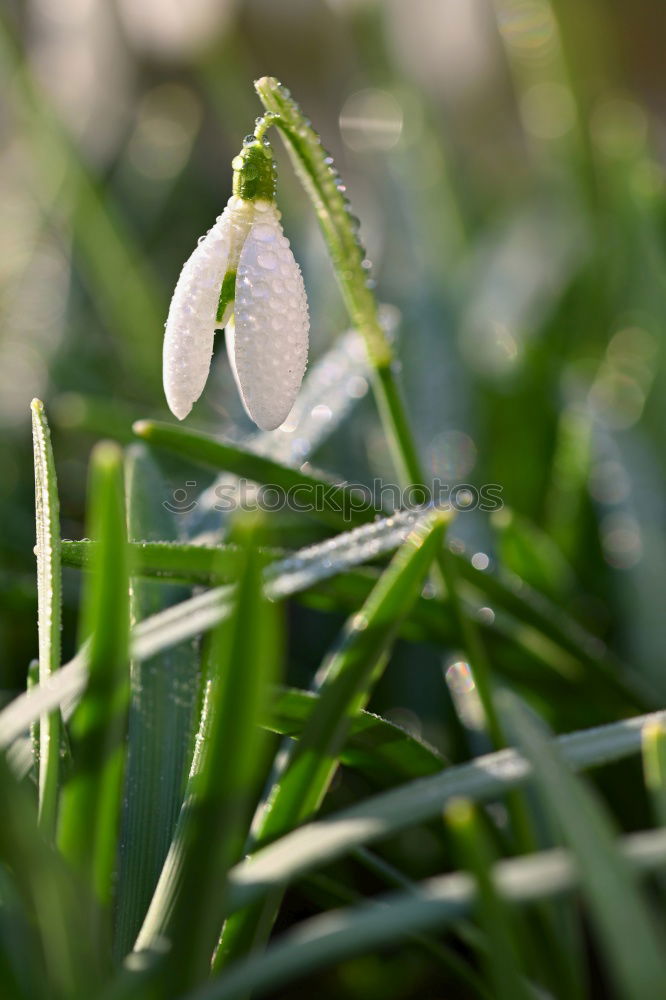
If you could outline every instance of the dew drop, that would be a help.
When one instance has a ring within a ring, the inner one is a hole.
[[[254,237],[262,242],[271,241],[274,231],[272,227],[264,223],[259,223],[254,225],[252,232]]]

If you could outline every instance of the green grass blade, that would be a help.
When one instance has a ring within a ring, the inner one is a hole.
[[[232,897],[237,907],[261,894],[261,882],[265,877],[271,885],[279,885],[316,866],[320,859],[332,859],[359,845],[436,817],[447,800],[457,795],[481,802],[502,796],[505,791],[525,783],[530,773],[530,765],[518,751],[507,750],[477,758],[473,762],[452,767],[444,772],[370,799],[366,802],[328,819],[325,824],[314,823],[283,838],[278,844],[262,849],[252,861],[239,867],[232,876]],[[555,741],[572,770],[582,770],[619,760],[640,751],[643,726],[653,723],[666,723],[666,710],[558,737]],[[57,682],[29,697],[19,696],[1,715],[0,736],[5,747],[21,735],[42,712],[77,696],[85,683],[86,669],[84,656],[80,656],[59,671]],[[32,752],[27,744],[27,763],[29,767]],[[17,764],[25,764],[21,753]],[[151,651],[159,644],[153,639]]]
[[[262,822],[256,833],[258,841],[271,840],[303,821],[318,809],[330,781],[352,720],[367,703],[387,654],[397,633],[400,622],[420,593],[426,575],[441,543],[444,524],[436,515],[413,531],[380,578],[361,610],[348,621],[337,649],[322,665],[317,676],[318,699],[306,726],[270,796],[270,807],[262,814]]]
[[[138,540],[130,542],[129,549],[133,575],[137,577],[193,584],[212,585],[216,583],[229,582],[236,578],[239,565],[238,548],[229,545],[208,547],[201,545],[163,540],[148,541]],[[94,541],[85,540],[62,540],[62,560],[64,565],[82,569],[89,569],[95,546]]]
[[[456,951],[455,947],[449,947],[432,937],[424,934],[409,934],[405,940],[406,944],[415,944],[432,960],[440,966],[445,976],[442,988],[457,983],[466,988],[465,997],[493,1000],[479,976]],[[343,905],[358,904],[364,902],[364,896],[354,888],[351,879],[347,885],[339,876],[334,877],[323,874],[312,874],[302,883],[300,888],[321,907],[328,909]],[[418,891],[417,883],[411,882],[377,856],[366,852],[362,864],[392,887],[409,888],[411,892]]]
[[[450,768],[444,774],[424,779],[409,790],[409,785],[399,791],[398,801],[394,802],[392,793],[385,799],[368,800],[368,810],[360,807],[340,816],[340,827],[330,823],[320,829],[317,824],[311,824],[317,831],[323,854],[330,850],[332,858],[364,841],[366,835],[371,839],[403,829],[408,825],[435,817],[446,799],[458,795],[479,801],[501,796],[506,790],[524,784],[530,772],[529,764],[521,754],[511,749],[477,758],[471,763]],[[576,770],[602,765],[640,751],[642,726],[655,722],[666,723],[666,711],[650,714],[558,737],[556,741],[570,766]],[[58,705],[74,704],[84,686],[87,672],[86,648],[75,659],[61,669],[50,684],[29,695],[20,695],[0,715],[0,746],[8,747],[23,734],[41,713]],[[311,856],[309,843],[300,843],[301,831],[284,837],[285,844],[296,838],[291,859],[299,862],[287,868],[286,879],[299,874],[299,865],[302,860],[306,869],[316,860],[317,852]],[[152,623],[160,616],[152,616],[145,631],[146,646],[138,651],[143,655],[152,655],[161,648],[158,629]],[[24,775],[31,764],[31,750],[29,742],[21,745],[12,763]],[[210,618],[218,622],[229,612],[227,601],[215,615],[210,608]],[[269,871],[272,867],[272,847],[262,850]],[[211,603],[213,598],[220,600],[219,590],[205,595]],[[249,873],[247,868],[240,878],[244,884]],[[347,828],[347,817],[353,822]]]
[[[267,566],[265,575],[272,597],[286,597],[365,562],[390,554],[404,542],[412,528],[426,516],[427,511],[417,509],[403,511],[395,515],[368,523],[285,555],[282,550],[262,548]],[[130,545],[133,570],[139,575],[208,584],[234,581],[238,568],[238,552],[232,544],[209,546],[177,542],[143,540]],[[62,548],[64,565],[80,568],[89,566],[95,543],[85,539],[78,541],[63,541]]]
[[[196,755],[176,832],[153,900],[135,947],[148,948],[166,940],[171,944],[167,964],[170,992],[177,993],[206,973],[221,923],[227,871],[240,858],[264,762],[260,725],[271,683],[275,680],[280,654],[278,607],[264,596],[260,561],[251,527],[243,523],[243,566],[232,610],[213,637],[210,650],[210,672]]]
[[[197,651],[189,641],[144,660],[133,659],[130,672],[130,704],[128,724],[128,746],[118,871],[114,948],[119,957],[130,951],[146,913],[171,841],[183,796],[197,688],[199,659]],[[126,473],[128,532],[134,538],[175,536],[176,530],[172,514],[154,500],[161,494],[162,478],[147,450],[136,444],[128,453]],[[130,611],[133,620],[140,620],[181,598],[181,589],[132,578]]]
[[[652,800],[653,811],[656,822],[662,827],[666,827],[666,724],[662,721],[655,721],[645,725],[643,729],[643,767],[645,784]]]
[[[654,698],[639,677],[631,673],[607,650],[602,640],[587,631],[563,608],[556,605],[543,595],[529,587],[521,578],[505,572],[497,574],[476,569],[467,558],[461,556],[456,559],[460,576],[495,606],[510,614],[516,621],[528,626],[544,636],[571,656],[617,691],[629,704],[640,709],[654,707]]]
[[[56,474],[49,427],[42,402],[35,398],[31,403],[35,478],[36,536],[39,652],[39,683],[45,683],[60,666],[61,646],[61,611],[62,595],[60,549],[59,503]],[[46,836],[54,837],[57,816],[60,752],[60,711],[56,710],[42,716],[39,725],[39,760],[38,773],[39,825]]]
[[[352,322],[362,334],[373,366],[389,364],[392,359],[391,349],[379,319],[375,298],[367,283],[366,274],[362,266],[364,254],[344,190],[317,134],[287,90],[274,77],[265,77],[255,82],[255,89],[266,110],[278,117],[276,122],[281,132],[294,167],[314,207]]]
[[[60,204],[71,202],[69,216],[80,261],[95,302],[99,303],[101,320],[112,325],[124,358],[125,373],[128,381],[157,388],[159,381],[159,367],[155,365],[155,351],[159,349],[159,339],[166,303],[161,300],[159,284],[146,256],[141,251],[118,212],[90,170],[51,107],[47,94],[37,83],[17,45],[4,16],[0,21],[0,65],[5,67],[4,85],[8,87],[10,78],[13,95],[25,124],[23,131],[36,171],[31,175],[42,211],[49,215],[53,212],[53,201],[58,198]],[[54,163],[56,179],[63,176],[65,184],[54,189]]]
[[[621,711],[650,707],[654,700],[643,689],[606,650],[603,644],[585,631],[564,612],[551,607],[540,594],[533,593],[517,579],[511,585],[496,576],[478,571],[461,557],[459,567],[467,563],[473,588],[462,584],[461,591],[473,609],[483,600],[508,613],[500,615],[483,629],[498,671],[502,673],[505,660],[511,661],[515,647],[538,667],[552,672],[566,682],[579,684],[585,677],[603,683],[606,692]],[[378,576],[375,571],[349,572],[349,568],[396,548],[420,514],[408,511],[371,525],[363,526],[280,559],[278,550],[264,550],[271,565],[265,573],[275,596],[297,595],[299,602],[326,612],[350,611],[362,605]],[[232,579],[236,560],[232,546],[209,548],[195,545],[141,542],[131,547],[132,558],[143,576],[210,585]],[[419,598],[400,633],[410,640],[435,642],[450,648],[459,642],[449,603]],[[93,543],[86,540],[74,542],[63,541],[63,564],[81,567],[88,565]],[[220,574],[213,572],[212,565],[216,551],[220,553]],[[496,650],[498,639],[508,648],[503,659]]]
[[[619,993],[629,1000],[652,1000],[661,994],[666,974],[666,962],[645,900],[640,892],[632,872],[616,846],[613,825],[598,802],[572,774],[546,735],[513,695],[503,691],[500,703],[507,722],[533,766],[535,785],[543,796],[578,861],[582,891]]]
[[[0,826],[0,863],[26,915],[35,928],[39,942],[39,949],[29,957],[34,969],[26,969],[24,974],[36,977],[34,996],[40,995],[48,985],[49,994],[80,1000],[95,995],[101,971],[101,958],[88,919],[92,903],[72,877],[53,845],[45,840],[38,828],[38,816],[32,796],[28,788],[17,783],[10,773],[4,758],[0,758],[0,798],[3,804],[3,814]]]
[[[40,754],[40,723],[38,718],[32,722],[30,729],[29,740],[31,745],[32,759],[32,763],[38,767]],[[26,682],[26,691],[29,692],[33,691],[39,683],[39,660],[32,660],[28,667]]]
[[[273,991],[314,971],[377,948],[383,949],[403,940],[406,935],[449,926],[471,913],[476,901],[475,881],[466,873],[457,872],[421,882],[415,891],[382,895],[362,905],[314,917],[301,923],[270,946],[264,954],[243,960],[220,977],[185,996],[182,1000],[239,1000],[250,993],[257,996]],[[491,874],[498,894],[512,905],[524,905],[568,891],[578,884],[579,873],[575,860],[568,852],[558,849],[496,863]],[[620,842],[618,849],[633,869],[644,872],[656,870],[666,865],[666,831],[658,830],[629,835]]]
[[[327,524],[338,528],[372,522],[378,512],[365,496],[322,478],[312,476],[230,443],[218,440],[211,436],[167,424],[144,420],[134,424],[135,433],[151,445],[167,449],[188,459],[214,469],[245,477],[261,485],[269,484],[293,499],[294,509],[307,512]]]
[[[439,774],[421,779],[372,797],[323,820],[307,824],[258,851],[232,871],[230,905],[238,909],[259,896],[333,860],[356,848],[439,816],[447,801],[459,797],[479,802],[500,798],[510,789],[524,785],[531,773],[529,761],[516,750],[505,750],[477,758],[469,763],[450,767]],[[666,720],[666,711],[556,738],[554,742],[570,768],[580,770],[609,763],[640,751],[642,726],[654,720]]]
[[[252,842],[256,844],[273,840],[304,821],[319,809],[337,767],[339,755],[349,732],[351,721],[365,705],[383,669],[401,620],[421,591],[425,577],[442,543],[444,522],[435,514],[412,532],[380,579],[360,611],[348,621],[337,649],[322,665],[317,676],[318,698],[299,739],[281,759],[275,783],[260,807],[252,831]],[[230,960],[267,938],[280,903],[272,898],[261,906],[233,916],[226,922],[214,966],[219,969]]]
[[[91,460],[89,499],[89,532],[98,542],[96,566],[85,591],[82,616],[82,634],[89,637],[88,681],[84,695],[71,721],[73,772],[63,791],[59,827],[59,843],[64,855],[85,877],[96,897],[105,905],[111,903],[117,844],[125,751],[124,746],[128,692],[129,587],[123,482],[122,453],[116,445],[104,441],[94,449]]]
[[[357,607],[367,596],[374,581],[357,574],[336,578],[330,575],[370,559],[395,547],[422,514],[408,511],[381,522],[361,527],[320,544],[297,552],[268,571],[275,575],[270,584],[274,596],[286,596],[325,580],[323,594],[332,593],[336,606]],[[145,620],[133,629],[133,654],[135,658],[145,658],[214,626],[227,611],[230,592],[223,588],[193,598]],[[87,653],[84,649],[43,688],[37,688],[30,696],[21,695],[0,713],[0,746],[7,746],[20,737],[39,713],[53,706],[75,701],[85,682]],[[406,633],[411,638],[428,639],[448,645],[455,639],[455,632],[446,607],[436,601],[420,599],[415,603],[413,619],[406,622]],[[474,569],[468,562],[476,586],[487,586],[488,596],[495,600],[498,579]],[[13,753],[15,767],[25,773],[30,765],[30,755],[25,747]],[[621,682],[603,668],[612,688],[618,685],[632,703]],[[509,626],[507,636],[520,646],[522,637]],[[314,594],[306,598],[307,603],[328,607]],[[558,671],[558,664],[546,659],[538,661]],[[223,558],[224,573],[230,568],[225,546]],[[507,589],[500,584],[497,595]],[[132,554],[141,558],[135,549]]]
[[[453,836],[459,860],[472,875],[476,884],[477,908],[479,920],[486,933],[488,944],[486,961],[490,980],[493,987],[492,995],[498,1000],[527,1000],[529,994],[520,975],[518,942],[513,924],[514,916],[506,902],[499,896],[491,876],[493,859],[487,835],[471,804],[465,800],[453,800],[444,812],[447,825]]]
[[[489,638],[498,631],[533,659],[571,680],[578,681],[586,673],[603,682],[609,693],[622,699],[624,706],[638,710],[651,708],[655,700],[609,652],[600,640],[584,630],[570,615],[527,586],[523,580],[505,574],[501,576],[474,568],[466,557],[454,557],[461,578],[461,594],[474,608],[481,600],[508,614],[501,616],[486,630]],[[342,575],[345,570],[397,548],[422,513],[406,511],[392,517],[363,526],[279,559],[277,550],[267,553],[267,561],[275,560],[267,573],[274,595],[286,596],[322,585],[317,592],[306,595],[305,601],[328,610],[349,610],[365,600],[374,582],[369,575]],[[211,548],[196,545],[142,542],[132,546],[133,566],[143,575],[208,584],[232,580],[235,569],[235,554],[231,546]],[[409,620],[418,619],[416,636],[449,645],[457,641],[449,606],[436,602],[418,601]],[[63,564],[84,568],[89,562],[92,542],[86,540],[62,542]],[[215,553],[219,553],[220,574],[211,571]],[[317,601],[318,592],[331,598],[327,604]]]
[[[444,767],[445,762],[438,751],[392,722],[366,711],[362,711],[351,720],[348,738],[340,752],[340,759],[345,765],[360,770],[375,782],[384,783],[388,780],[392,782],[437,773]],[[291,689],[278,691],[262,724],[270,731],[298,739],[310,720],[319,696],[316,692]]]

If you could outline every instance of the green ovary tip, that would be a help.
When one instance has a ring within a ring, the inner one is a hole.
[[[245,140],[241,151],[231,163],[234,170],[233,183],[233,194],[247,201],[263,200],[271,202],[275,201],[277,177],[277,170],[270,145],[265,138],[258,138],[254,135],[250,135]]]
[[[230,318],[235,296],[236,274],[236,270],[231,270],[226,273],[222,283],[216,316],[216,323],[224,327]]]

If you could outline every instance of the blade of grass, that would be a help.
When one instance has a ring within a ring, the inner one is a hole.
[[[392,835],[404,829],[439,816],[447,801],[460,796],[478,802],[501,798],[507,790],[524,785],[531,773],[529,761],[516,750],[506,750],[476,758],[472,762],[447,768],[440,774],[410,782],[398,788],[368,798],[363,802],[291,832],[272,844],[262,848],[231,872],[230,908],[241,908],[265,893],[331,861],[357,847]],[[666,720],[666,711],[560,737],[554,740],[569,767],[577,771],[602,765],[640,751],[642,726],[654,720]]]
[[[444,767],[445,761],[437,750],[392,722],[367,711],[362,711],[351,720],[348,738],[340,752],[340,758],[343,764],[362,771],[376,782],[385,783],[388,775],[392,784],[397,779],[406,779],[437,773]],[[311,718],[319,695],[312,691],[304,691],[291,688],[278,691],[262,724],[270,731],[298,739]]]
[[[103,321],[112,323],[124,354],[125,372],[130,381],[138,373],[137,383],[157,386],[160,377],[155,357],[164,316],[159,287],[146,255],[141,253],[115,207],[109,202],[55,115],[46,95],[36,82],[21,53],[6,18],[0,19],[0,63],[11,76],[11,85],[14,98],[24,119],[22,134],[27,140],[32,153],[31,162],[39,169],[36,175],[36,191],[43,210],[47,215],[52,213],[56,200],[58,205],[70,201],[74,237],[94,301],[100,303],[100,315]],[[54,192],[54,180],[62,179]]]
[[[32,764],[39,766],[40,746],[40,724],[39,719],[33,721],[30,727],[29,741],[31,745],[32,759]],[[29,692],[35,689],[39,683],[39,660],[34,660],[29,663],[26,681],[26,691]],[[18,776],[23,778],[23,775]]]
[[[502,692],[500,704],[507,722],[532,764],[536,787],[543,796],[578,862],[581,887],[600,943],[604,950],[618,992],[629,1000],[653,1000],[661,993],[666,973],[666,963],[647,904],[627,863],[617,848],[613,825],[598,802],[572,774],[545,733],[510,692]]]
[[[352,852],[352,857],[369,872],[373,873],[387,888],[406,890],[412,893],[419,893],[418,883],[406,876],[403,872],[377,853],[362,847]],[[457,978],[486,1000],[492,1000],[480,977],[454,949],[428,936],[419,936],[414,938],[422,941],[435,956],[454,973]],[[307,880],[326,879],[324,875],[309,875]],[[456,930],[460,933],[463,925],[458,923]],[[356,893],[355,899],[363,899]]]
[[[238,1000],[250,993],[261,995],[293,982],[314,971],[377,948],[384,949],[404,939],[405,935],[449,926],[470,913],[477,899],[474,880],[466,873],[456,872],[419,883],[417,892],[384,894],[364,904],[314,917],[299,924],[269,947],[264,954],[243,960],[220,977],[185,996],[182,1000]],[[492,869],[492,879],[498,893],[512,905],[523,905],[568,891],[578,884],[579,872],[574,857],[564,850],[557,849],[499,862]],[[618,849],[631,867],[640,872],[656,870],[666,865],[666,831],[660,830],[630,835],[620,841]]]
[[[128,726],[128,744],[116,900],[114,949],[118,958],[130,951],[146,913],[170,844],[182,799],[197,690],[199,655],[190,640],[144,660],[132,659],[130,674],[131,693]],[[135,444],[128,452],[126,469],[128,532],[134,538],[175,536],[176,531],[172,514],[156,501],[164,482],[146,448]],[[182,597],[182,589],[138,580],[132,577],[130,612],[134,621],[143,619]]]
[[[206,973],[221,923],[227,871],[240,856],[248,827],[253,800],[263,767],[263,742],[259,736],[269,684],[275,680],[280,653],[277,606],[265,598],[254,530],[242,524],[243,565],[233,609],[216,632],[210,649],[210,673],[196,754],[176,830],[154,897],[135,946],[138,951],[168,942],[170,948],[165,969],[171,993],[177,994]]]
[[[464,868],[470,871],[475,881],[479,921],[485,930],[488,944],[486,963],[493,996],[498,1000],[527,1000],[530,995],[520,974],[519,949],[516,931],[513,925],[515,917],[506,903],[498,894],[491,875],[493,859],[488,838],[471,804],[466,800],[458,799],[450,802],[445,811],[445,818],[448,828],[452,833],[457,855]]]
[[[325,523],[340,528],[372,522],[378,512],[368,499],[342,485],[300,471],[233,444],[218,440],[211,436],[167,424],[144,420],[134,424],[135,433],[150,445],[167,449],[188,459],[218,470],[230,472],[263,485],[269,485],[285,494],[286,505],[292,500],[291,509],[309,513]]]
[[[277,888],[357,847],[391,835],[411,826],[438,817],[447,800],[463,796],[479,802],[500,798],[507,789],[522,786],[531,774],[529,762],[515,750],[506,750],[475,759],[472,763],[452,767],[440,774],[413,782],[387,793],[372,797],[359,805],[292,832],[239,865],[230,873],[229,910],[240,909],[272,888]],[[666,711],[559,737],[554,741],[570,768],[579,770],[602,765],[640,751],[643,725],[666,722]]]
[[[441,985],[450,987],[457,982],[465,987],[465,998],[472,997],[493,1000],[483,983],[480,977],[452,947],[448,947],[430,936],[423,934],[406,935],[405,943],[416,945],[426,955],[440,966],[446,977]],[[343,884],[338,877],[334,878],[321,874],[313,874],[308,877],[300,889],[321,908],[331,909],[336,906],[357,904],[364,902],[364,897],[350,885]]]
[[[61,611],[62,595],[60,553],[59,498],[50,432],[43,404],[40,400],[34,398],[31,402],[35,480],[36,538],[39,653],[39,683],[45,683],[60,666],[61,648]],[[39,827],[46,836],[52,838],[55,834],[59,781],[60,747],[60,711],[56,710],[42,716],[39,723],[38,793],[39,809]]]
[[[666,827],[666,724],[662,721],[655,721],[647,724],[643,729],[643,768],[645,784],[651,797],[654,816],[659,826]]]
[[[81,1000],[97,994],[101,979],[102,960],[87,916],[95,905],[72,877],[53,845],[45,841],[38,828],[38,816],[31,792],[23,785],[18,784],[10,773],[4,758],[0,758],[0,795],[3,805],[3,817],[0,826],[0,861],[18,895],[29,919],[36,927],[41,949],[29,958],[35,964],[40,993],[46,985],[57,995]]]
[[[401,620],[419,594],[426,575],[441,544],[444,522],[434,514],[412,532],[381,577],[361,610],[348,621],[338,647],[322,665],[316,679],[319,696],[298,741],[281,754],[273,785],[256,815],[251,835],[250,847],[273,840],[307,819],[319,809],[337,767],[339,755],[349,732],[351,721],[365,705],[384,667]],[[280,905],[280,899],[273,896],[255,908],[251,907],[227,920],[221,936],[213,967],[218,970],[237,956],[262,945],[269,935]]]
[[[84,594],[81,629],[82,636],[90,636],[88,647],[88,679],[84,694],[71,722],[73,769],[62,795],[58,835],[59,845],[65,857],[84,876],[91,891],[105,907],[112,901],[125,751],[124,744],[128,695],[129,587],[121,449],[109,442],[102,442],[93,451],[90,468],[89,511],[90,534],[98,540],[96,565]]]
[[[130,543],[129,550],[133,575],[142,578],[207,585],[232,581],[236,576],[239,563],[238,550],[232,546],[208,546],[162,540],[151,541],[137,540]],[[84,540],[62,540],[62,560],[64,565],[82,569],[89,569],[95,546],[95,542]]]
[[[133,629],[133,657],[146,658],[178,642],[208,629],[221,620],[228,610],[229,588],[220,588],[200,595],[146,619]],[[46,684],[16,698],[0,714],[0,747],[7,747],[21,738],[38,715],[60,704],[67,718],[85,684],[88,652],[85,647]],[[418,633],[418,637],[450,642],[453,634],[447,626],[443,608],[435,602],[421,599],[416,603],[416,613],[421,624],[427,631]],[[291,592],[295,592],[301,584],[307,586],[316,574],[329,572],[323,546],[321,565],[303,572],[296,568]],[[345,558],[350,566],[356,557],[363,561],[382,549],[383,542],[372,542],[367,546],[351,546]],[[11,754],[15,771],[25,774],[30,767],[31,755],[29,746],[21,744]],[[373,581],[353,577],[359,601],[369,592]],[[371,535],[376,529],[375,525],[349,533],[350,541],[359,531],[368,531]],[[352,584],[351,576],[346,582]]]
[[[534,590],[519,577],[505,572],[499,574],[491,573],[475,568],[467,557],[457,557],[457,563],[460,576],[482,594],[485,598],[520,622],[535,629],[596,674],[605,676],[608,683],[614,686],[630,704],[640,709],[654,707],[654,698],[636,674],[630,671],[609,652],[602,640],[585,630],[566,610],[550,601],[542,594]]]
[[[625,709],[644,710],[654,705],[654,696],[640,679],[609,653],[603,642],[584,630],[576,620],[514,576],[492,574],[476,569],[465,556],[454,556],[461,579],[460,588],[469,615],[484,600],[511,617],[500,616],[485,630],[489,638],[499,630],[533,659],[578,683],[585,668],[622,700]],[[304,601],[327,610],[348,610],[361,604],[375,581],[367,574],[343,574],[343,570],[396,549],[423,512],[406,511],[298,551],[279,560],[279,550],[265,550],[267,561],[274,564],[266,571],[276,596],[303,592],[307,586]],[[134,567],[142,575],[207,584],[232,580],[236,556],[232,546],[209,547],[180,543],[142,542],[130,547]],[[437,601],[419,600],[407,622],[407,635],[455,646],[458,640],[450,608]],[[84,541],[62,541],[63,565],[87,567],[94,542]],[[211,572],[215,554],[219,552],[219,574]],[[412,636],[408,626],[418,618],[418,628]],[[317,599],[320,593],[331,597],[327,605]]]

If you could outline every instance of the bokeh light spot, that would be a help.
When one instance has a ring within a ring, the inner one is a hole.
[[[352,94],[346,101],[339,116],[339,124],[343,138],[348,147],[357,152],[376,151],[387,151],[394,147],[400,139],[403,126],[403,111],[397,99],[389,92],[377,89],[366,89]]]

